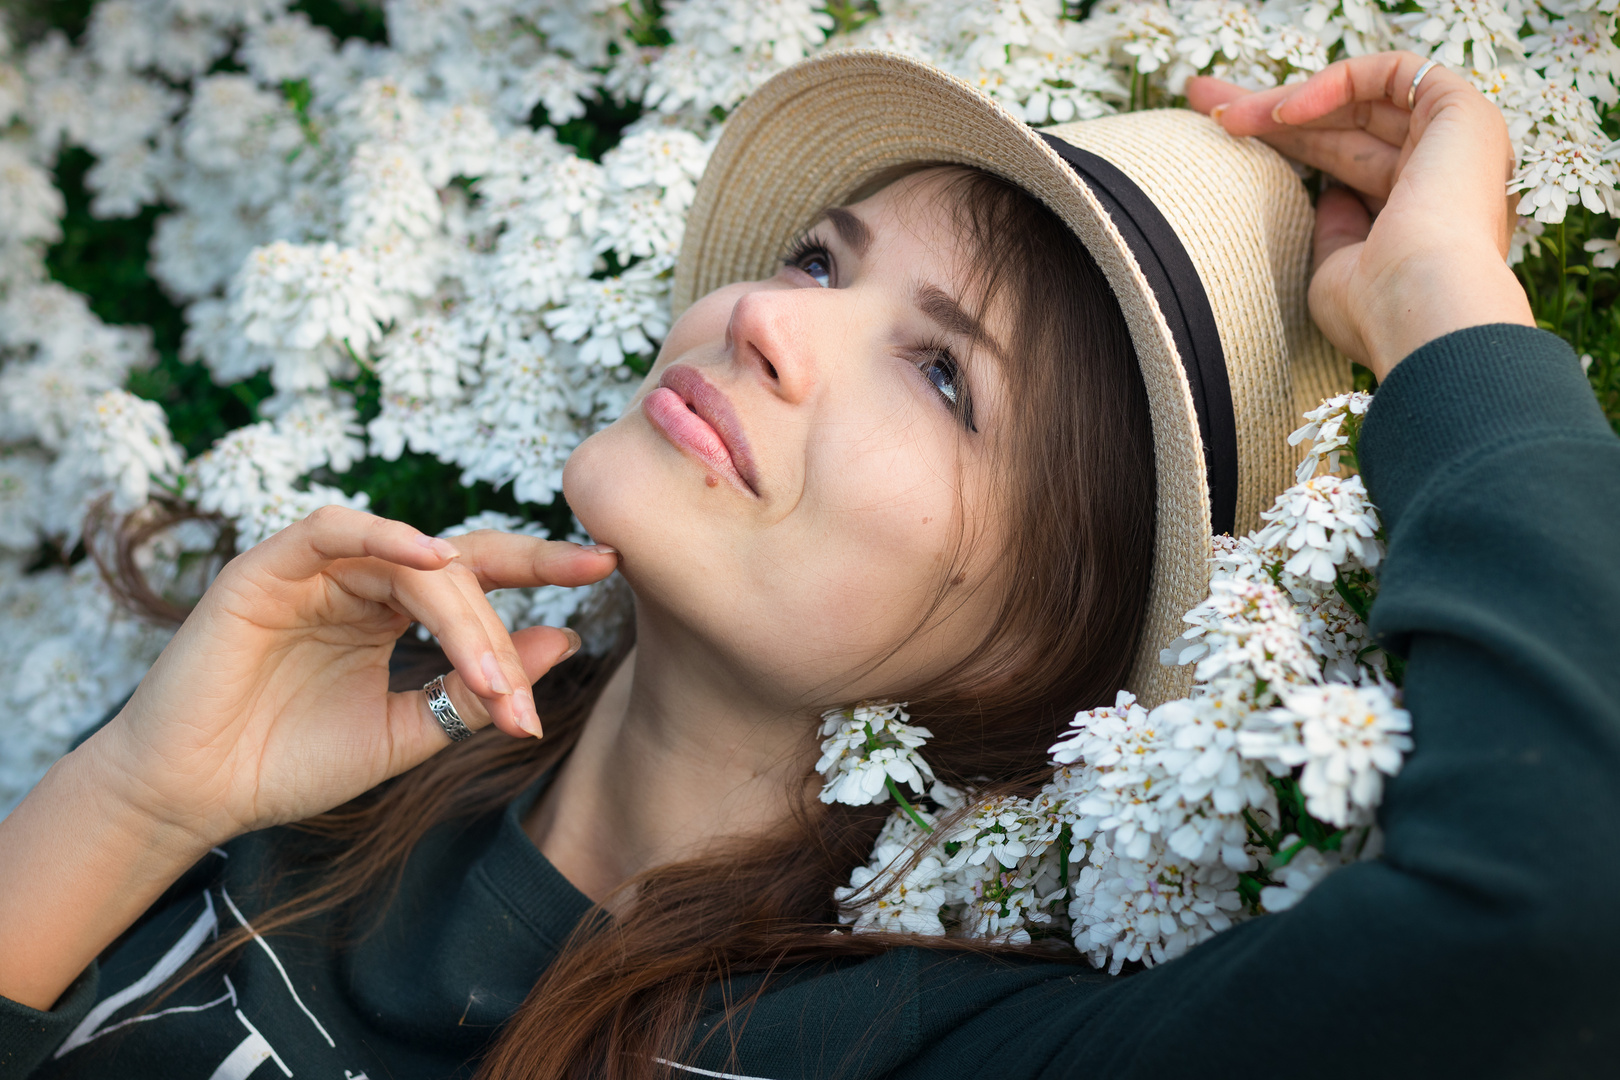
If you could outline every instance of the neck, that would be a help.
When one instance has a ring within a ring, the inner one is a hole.
[[[638,617],[638,644],[608,684],[550,786],[524,821],[526,831],[549,861],[586,896],[599,903],[630,878],[663,865],[701,856],[718,841],[766,835],[785,824],[791,812],[790,792],[794,785],[816,786],[812,768],[818,751],[806,718],[775,703],[757,701],[714,665],[713,654],[652,620]]]

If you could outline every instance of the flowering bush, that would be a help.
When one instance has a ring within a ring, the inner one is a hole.
[[[1620,417],[1620,318],[1614,314],[1617,107],[1616,0],[1174,0],[1170,1],[908,0],[386,0],[98,0],[81,26],[59,26],[84,7],[36,0],[0,31],[0,637],[16,675],[0,685],[0,810],[10,806],[67,744],[133,687],[166,635],[122,610],[89,557],[123,558],[144,570],[160,599],[194,596],[220,560],[327,502],[369,507],[435,531],[491,525],[562,536],[576,529],[558,494],[561,465],[579,440],[617,415],[668,327],[668,289],[688,203],[728,111],[773,72],[820,48],[863,44],[917,55],[969,79],[1035,125],[1175,102],[1188,74],[1209,71],[1254,87],[1300,79],[1335,56],[1402,44],[1466,71],[1506,112],[1519,154],[1520,225],[1514,250],[1539,317],[1574,342],[1610,415]],[[1296,488],[1259,538],[1224,553],[1232,568],[1180,648],[1201,667],[1245,650],[1234,629],[1237,609],[1293,610],[1322,674],[1350,674],[1360,613],[1321,589],[1330,565],[1352,591],[1371,581],[1376,540],[1344,516],[1365,500],[1352,479]],[[1241,799],[1284,851],[1292,809],[1252,785],[1257,769],[1299,770],[1300,820],[1360,822],[1374,783],[1353,749],[1311,767],[1355,704],[1338,691],[1310,696],[1284,679],[1249,709],[1232,768],[1206,795]],[[1245,849],[1189,804],[1185,819],[1129,819],[1068,843],[1084,873],[1145,874],[1181,849],[1137,849],[1118,830],[1205,837],[1201,851]],[[1094,739],[1225,738],[1209,711],[1231,688],[1211,674],[1182,724],[1121,705],[1077,730],[1068,769],[1092,769]],[[1256,905],[1242,868],[1184,869],[1191,906],[1172,913],[1188,927],[1230,918],[1229,894]],[[1046,878],[989,883],[973,915],[994,933],[1052,909]],[[513,624],[570,619],[582,600],[560,589],[497,595],[496,608]],[[112,553],[84,521],[99,514],[154,522],[134,549]],[[1240,573],[1239,563],[1288,550],[1279,571],[1315,599]],[[1326,855],[1275,866],[1260,888],[1286,888]],[[1069,914],[1098,943],[1104,907]],[[205,517],[158,529],[155,511]],[[1312,444],[1334,456],[1328,416]]]
[[[1311,413],[1295,438],[1313,438],[1298,480],[1263,516],[1266,525],[1243,539],[1216,538],[1210,597],[1184,616],[1189,629],[1160,656],[1163,664],[1196,664],[1193,694],[1148,711],[1123,690],[1114,705],[1081,713],[1052,749],[1053,778],[1035,795],[979,798],[937,782],[925,792],[927,730],[907,725],[901,707],[865,705],[827,715],[820,771],[828,778],[821,799],[858,805],[894,799],[900,807],[886,824],[869,863],[839,893],[846,922],[860,930],[961,935],[1017,943],[1063,933],[1096,966],[1117,974],[1126,962],[1160,963],[1251,915],[1290,908],[1332,869],[1380,850],[1374,817],[1385,777],[1396,775],[1411,744],[1409,716],[1397,703],[1398,664],[1370,642],[1365,621],[1383,548],[1378,520],[1358,477],[1310,476],[1323,455],[1351,455],[1368,394],[1339,395]],[[906,780],[920,800],[909,800],[895,781]]]

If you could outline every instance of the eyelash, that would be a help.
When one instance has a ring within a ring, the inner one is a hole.
[[[914,351],[914,362],[920,375],[958,417],[970,432],[978,432],[973,419],[971,398],[959,363],[948,346],[942,342],[930,342]],[[943,370],[946,385],[936,382],[928,373],[929,368],[936,365]]]
[[[828,272],[828,286],[831,284],[834,264],[830,253],[826,246],[809,233],[795,240],[784,259],[784,265],[804,270],[803,263],[812,256],[819,257],[826,265]]]
[[[946,343],[933,341],[911,350],[917,372],[970,431],[977,432],[972,415],[972,407],[960,366]],[[811,233],[796,238],[783,260],[784,265],[804,270],[804,263],[813,257],[818,258],[826,265],[829,287],[833,276],[833,260],[827,247]],[[944,371],[944,383],[937,382],[928,374],[929,368],[936,365]]]

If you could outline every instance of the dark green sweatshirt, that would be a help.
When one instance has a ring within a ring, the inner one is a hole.
[[[877,958],[788,973],[772,982],[735,1042],[719,1037],[682,1063],[689,1075],[762,1078],[1239,1076],[1620,1077],[1620,450],[1566,345],[1545,332],[1497,325],[1453,333],[1410,356],[1380,388],[1361,437],[1361,466],[1391,535],[1373,630],[1407,661],[1406,692],[1418,746],[1384,801],[1385,857],[1336,872],[1291,911],[1246,922],[1172,962],[1123,979],[1067,964],[897,950]],[[245,836],[209,858],[46,1014],[0,999],[0,1078],[409,1080],[466,1076],[589,904],[536,850],[517,824],[538,788],[497,819],[437,831],[415,853],[381,930],[350,951],[336,951],[318,935],[273,934],[150,1008],[151,996],[203,942],[254,919],[272,900],[257,890],[276,833]]]

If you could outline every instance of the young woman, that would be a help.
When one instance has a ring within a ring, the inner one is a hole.
[[[1605,827],[1620,821],[1619,449],[1566,346],[1539,330],[1506,262],[1508,144],[1501,117],[1463,78],[1404,53],[1362,57],[1260,95],[1201,79],[1187,92],[1232,135],[1254,135],[1342,180],[1317,203],[1309,309],[1325,335],[1382,381],[1362,437],[1361,465],[1391,535],[1374,630],[1404,656],[1418,749],[1385,798],[1386,857],[1340,871],[1291,911],[1248,922],[1153,970],[1111,979],[1061,956],[838,932],[832,893],[865,858],[887,807],[824,807],[815,800],[816,716],[829,705],[900,698],[936,732],[929,759],[945,778],[1027,784],[1063,722],[1127,685],[1161,698],[1176,688],[1143,662],[1195,596],[1209,528],[1245,527],[1277,475],[1279,419],[1336,370],[1294,308],[1304,278],[1304,197],[1275,156],[1176,113],[1038,138],[968,89],[899,59],[860,54],[811,61],[773,82],[733,120],[697,199],[676,291],[684,309],[634,407],[569,461],[565,492],[597,547],[483,533],[442,541],[361,513],[322,510],[230,563],[121,713],[52,771],[0,829],[0,1073],[7,1077],[898,1076],[1246,1075],[1296,1047],[1311,1075],[1598,1075],[1617,1052],[1620,859]],[[633,620],[596,656],[569,630],[504,632],[482,595],[493,587],[594,583],[618,569],[634,594]],[[453,669],[437,693],[386,691],[393,643],[413,620],[436,634]],[[753,281],[763,257],[830,200],[776,271]]]

